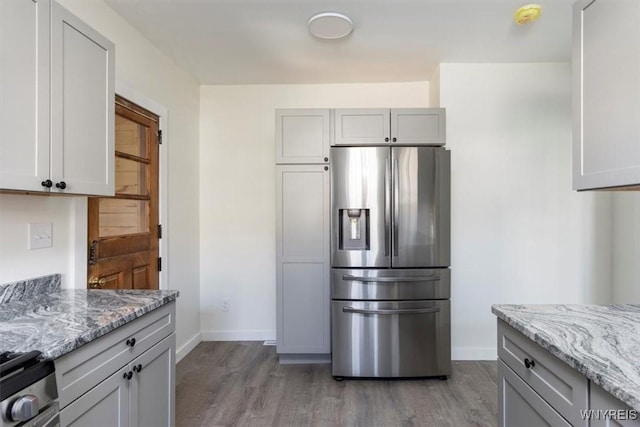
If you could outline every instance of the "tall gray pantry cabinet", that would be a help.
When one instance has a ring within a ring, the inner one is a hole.
[[[277,352],[282,363],[309,362],[330,362],[330,355],[330,189],[329,156],[331,132],[331,109],[303,109],[287,110],[276,110],[276,281],[277,313]]]

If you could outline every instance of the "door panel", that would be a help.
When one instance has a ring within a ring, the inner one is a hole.
[[[364,145],[387,144],[390,139],[390,109],[335,109],[335,145]]]
[[[418,109],[391,109],[391,127],[392,143],[399,145],[424,145],[441,146],[445,144],[445,109],[441,108],[422,108]]]
[[[449,300],[435,301],[425,301],[368,302],[360,301],[332,301],[332,376],[384,377],[406,377],[447,375],[451,374],[450,339],[450,304]]]
[[[409,300],[446,299],[450,298],[450,269],[345,269],[333,268],[331,274],[331,298],[346,300]]]
[[[104,279],[103,283],[92,286],[116,289],[158,289],[158,250],[159,246],[158,213],[158,117],[118,96],[116,104],[116,160],[115,179],[116,195],[110,198],[89,198],[89,266],[88,271],[90,279]]]
[[[331,163],[332,176],[331,188],[332,200],[332,267],[390,267],[389,259],[390,237],[389,229],[390,221],[390,149],[386,147],[331,147]]]
[[[444,267],[450,265],[450,153],[444,149],[424,147],[392,147],[392,207],[393,215],[392,226],[393,254],[391,262],[392,267]]]

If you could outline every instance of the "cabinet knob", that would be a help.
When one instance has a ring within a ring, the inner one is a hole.
[[[389,138],[387,136],[385,139],[385,142],[389,142]]]
[[[67,186],[65,182],[63,181],[60,182],[55,184],[56,188],[58,188],[64,190]]]
[[[135,338],[131,338],[126,341],[126,344],[131,347],[134,347],[136,342],[136,339]]]
[[[141,372],[142,368],[142,366],[143,365],[139,364],[135,366],[134,365],[133,370],[135,372]]]
[[[42,187],[51,188],[53,184],[51,180],[49,179],[46,180],[41,182]]]
[[[325,171],[328,171],[329,168],[326,166],[324,168]]]
[[[531,369],[531,368],[535,367],[535,362],[536,361],[525,358],[524,361],[525,366],[527,369]]]
[[[123,378],[128,379],[126,380],[131,380],[132,376],[133,376],[133,372],[131,371],[129,371],[124,373]]]
[[[394,136],[392,139],[392,142],[396,142],[397,140],[396,136],[395,138]]]
[[[327,162],[329,161],[329,158],[328,157],[324,157],[324,161]]]

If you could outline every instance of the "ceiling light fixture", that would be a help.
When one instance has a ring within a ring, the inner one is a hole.
[[[309,32],[316,37],[324,39],[337,39],[344,38],[352,32],[353,28],[352,22],[350,18],[342,14],[333,12],[326,12],[324,13],[318,13],[310,18],[307,23]]]
[[[538,4],[528,4],[517,9],[515,14],[514,19],[516,23],[521,25],[526,24],[533,22],[538,19],[541,13],[541,6]]]

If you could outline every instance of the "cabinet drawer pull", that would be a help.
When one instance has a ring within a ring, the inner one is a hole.
[[[142,368],[142,366],[143,365],[139,364],[135,366],[134,365],[133,370],[135,372],[139,372],[137,373],[141,372]]]
[[[527,369],[531,369],[531,368],[535,367],[535,361],[532,359],[525,358],[524,361],[525,366]]]
[[[56,188],[58,188],[64,190],[67,186],[65,182],[63,181],[60,182],[55,184]]]
[[[126,341],[126,344],[131,347],[134,347],[136,342],[136,339],[135,338],[131,338]]]
[[[127,371],[129,372],[125,372],[123,376],[124,379],[131,380],[132,376],[133,376],[133,372],[131,371]]]
[[[53,183],[50,179],[48,179],[46,180],[41,182],[41,184],[43,187],[50,188],[52,187]]]

